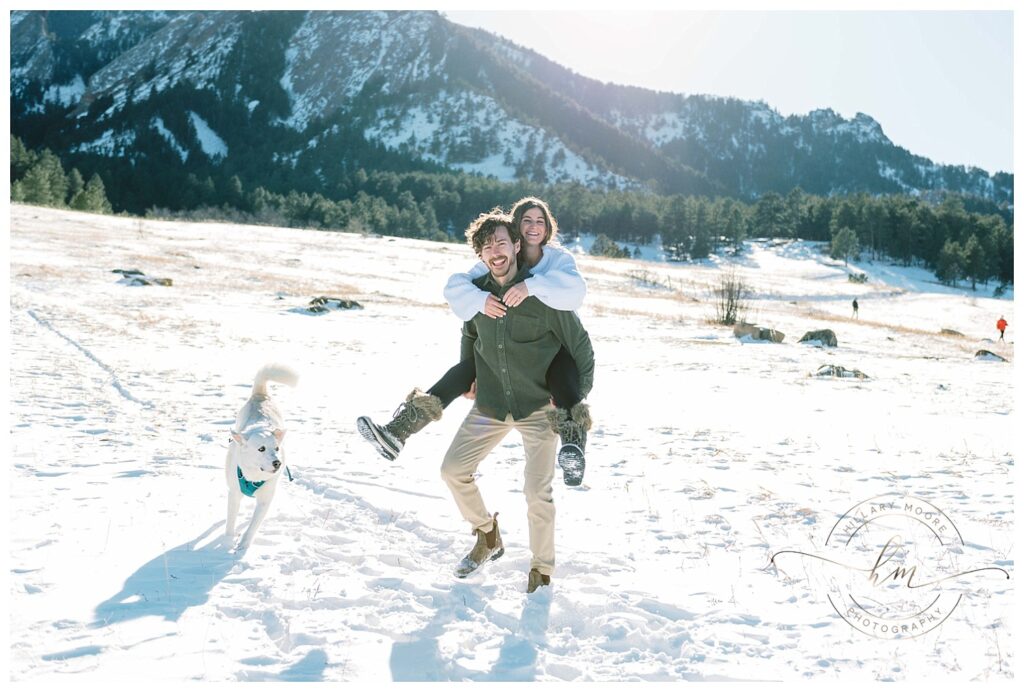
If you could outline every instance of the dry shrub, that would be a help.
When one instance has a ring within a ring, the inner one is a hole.
[[[735,268],[730,268],[719,276],[718,284],[712,288],[713,303],[715,307],[715,320],[718,324],[727,325],[733,325],[740,321],[749,309],[750,288],[737,274]]]

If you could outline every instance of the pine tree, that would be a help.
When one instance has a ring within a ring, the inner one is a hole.
[[[28,204],[49,205],[53,195],[50,185],[50,177],[44,167],[38,162],[29,169],[21,180],[20,200]]]
[[[787,207],[782,197],[776,193],[768,192],[760,198],[754,208],[752,223],[755,236],[773,238],[787,235]]]
[[[89,211],[87,198],[83,189],[73,196],[69,203],[70,208],[80,211]]]
[[[990,247],[988,259],[989,263],[989,275],[1004,283],[1013,282],[1013,232],[1006,225],[1002,218],[993,215],[985,217],[986,223],[990,229],[989,235]]]
[[[848,267],[848,261],[851,256],[855,256],[859,253],[858,239],[854,230],[847,227],[841,227],[832,238],[830,256],[835,259],[841,258],[844,259],[844,265]]]
[[[66,203],[68,187],[68,179],[58,157],[48,150],[44,150],[37,165],[42,167],[48,179],[49,194],[48,200],[42,203],[50,206],[63,207]]]
[[[965,264],[965,260],[962,248],[958,242],[947,239],[939,255],[936,274],[940,281],[955,286],[957,281],[963,274],[963,268]]]
[[[790,192],[785,199],[786,212],[784,225],[785,225],[786,234],[792,237],[798,237],[798,233],[804,214],[806,195],[800,187],[795,187]]]
[[[84,180],[77,168],[72,168],[71,172],[68,175],[68,201],[73,200],[84,188]]]
[[[72,201],[71,207],[78,210],[100,213],[112,213],[112,207],[106,196],[104,184],[98,174],[93,174],[83,189]]]
[[[860,223],[860,217],[859,210],[850,199],[843,199],[839,203],[834,212],[830,221],[830,228],[833,238],[838,234],[841,229],[848,229],[855,233],[855,229],[859,227]]]
[[[662,245],[670,255],[678,257],[685,251],[686,237],[688,226],[688,207],[686,199],[680,195],[674,195],[668,199],[667,207],[663,213],[659,224],[662,230]]]
[[[629,251],[625,251],[607,236],[607,235],[603,234],[599,234],[591,248],[590,252],[592,255],[619,258],[627,255]]]
[[[987,261],[984,248],[978,239],[976,235],[972,234],[967,240],[963,247],[964,269],[965,276],[971,280],[972,291],[976,290],[976,284],[978,280],[984,281],[988,281]]]
[[[728,238],[733,250],[734,254],[738,254],[742,249],[743,242],[746,236],[746,225],[741,207],[730,200],[725,213],[725,234]]]
[[[244,191],[242,183],[240,179],[237,175],[233,175],[228,182],[226,194],[226,202],[229,206],[240,209],[244,207]]]
[[[24,177],[29,169],[36,161],[36,155],[32,152],[26,149],[22,141],[17,136],[11,136],[11,152],[10,165],[11,181],[17,181]]]
[[[690,252],[692,258],[697,259],[702,259],[708,257],[712,249],[712,245],[711,232],[709,228],[707,208],[703,199],[699,199],[695,207],[694,222],[693,241]]]

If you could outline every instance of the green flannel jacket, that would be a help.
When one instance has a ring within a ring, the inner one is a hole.
[[[580,376],[580,388],[584,399],[593,386],[594,354],[589,336],[574,312],[554,310],[532,295],[517,306],[509,307],[504,317],[495,319],[479,313],[463,324],[461,359],[474,357],[477,377],[476,406],[485,416],[503,421],[510,412],[514,420],[521,420],[549,403],[550,395],[546,383],[546,371],[563,344],[577,364]],[[501,299],[508,287],[530,277],[529,268],[523,268],[510,283],[503,287],[496,282],[489,273],[474,280],[473,284]]]

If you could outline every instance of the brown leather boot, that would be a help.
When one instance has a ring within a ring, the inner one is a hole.
[[[486,533],[478,529],[473,531],[477,538],[476,543],[467,556],[462,559],[455,570],[455,575],[459,578],[464,578],[475,571],[485,562],[495,560],[502,556],[504,552],[503,544],[498,527],[497,519],[498,513],[493,514],[493,527],[491,531]]]
[[[445,407],[439,397],[414,389],[396,411],[391,422],[380,427],[368,417],[362,416],[357,419],[357,428],[361,435],[375,447],[380,454],[390,461],[395,461],[409,437],[422,429],[431,422],[439,420]]]
[[[585,469],[585,451],[588,431],[592,424],[588,404],[578,403],[569,410],[557,408],[549,411],[548,416],[552,428],[561,438],[562,445],[557,453],[557,461],[563,472],[563,481],[568,486],[579,486],[583,480]]]
[[[527,593],[533,593],[541,586],[550,586],[551,580],[549,575],[542,574],[535,568],[530,570],[528,577]]]

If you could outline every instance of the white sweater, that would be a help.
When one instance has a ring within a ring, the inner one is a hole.
[[[524,281],[529,293],[553,309],[571,311],[578,309],[582,304],[586,294],[586,283],[577,268],[573,255],[563,248],[545,245],[541,261],[531,269],[533,275]],[[489,272],[484,262],[479,262],[467,273],[456,273],[450,277],[443,293],[454,313],[463,321],[471,320],[478,312],[483,312],[488,292],[478,289],[471,281]]]

